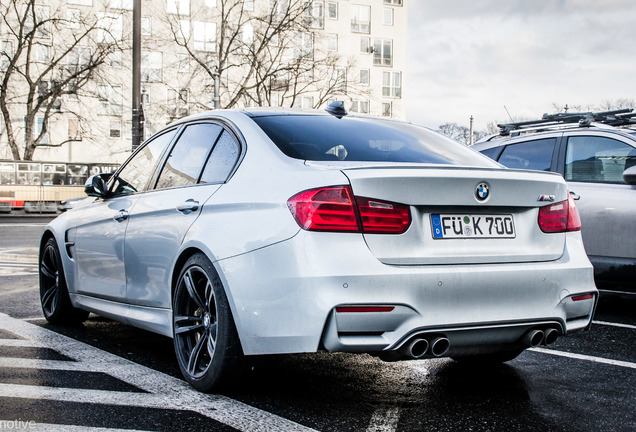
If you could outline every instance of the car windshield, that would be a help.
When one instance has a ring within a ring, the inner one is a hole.
[[[350,161],[422,163],[484,167],[498,167],[494,162],[461,144],[425,128],[400,122],[366,118],[346,117],[341,119],[331,116],[305,115],[256,116],[253,119],[283,153],[292,158],[313,161]]]

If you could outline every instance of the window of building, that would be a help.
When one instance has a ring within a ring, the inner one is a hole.
[[[13,44],[13,40],[3,40],[0,45],[2,50],[0,54],[0,71],[5,71],[8,69],[10,62],[10,58],[14,56]]]
[[[381,66],[392,66],[392,40],[388,39],[375,39],[373,49],[373,64]]]
[[[254,0],[243,0],[243,9],[247,11],[254,11]]]
[[[133,0],[110,0],[109,4],[109,8],[115,9],[132,10],[133,10]]]
[[[97,27],[97,33],[96,38],[98,43],[103,43],[110,44],[122,40],[123,36],[123,17],[121,14],[105,13],[100,13],[99,15]]]
[[[43,145],[49,144],[49,140],[48,123],[44,117],[37,117],[36,122],[37,122],[36,127],[34,139],[40,136],[44,131],[40,144],[45,144]]]
[[[143,35],[150,36],[152,32],[151,31],[151,17],[147,16],[145,16],[141,18],[141,34]]]
[[[147,86],[143,86],[141,90],[141,103],[143,106],[147,106],[151,103],[150,94],[150,88]]]
[[[370,37],[361,37],[360,40],[360,52],[362,53],[369,54],[372,52],[371,41]]]
[[[383,11],[383,23],[384,25],[393,26],[394,24],[394,9],[390,8],[384,8]]]
[[[388,97],[401,98],[401,72],[391,71],[384,71],[383,74],[383,80],[382,93],[383,97]]]
[[[269,7],[271,18],[273,23],[279,23],[289,14],[291,6],[290,0],[269,0]]]
[[[359,77],[359,81],[361,85],[369,86],[370,84],[370,70],[368,69],[361,69],[360,72]]]
[[[187,54],[180,54],[178,58],[177,69],[178,67],[178,72],[187,73],[190,71],[190,56]]]
[[[294,49],[293,54],[295,59],[302,58],[309,59],[313,59],[313,33],[303,32],[296,32],[294,39]]]
[[[68,139],[75,140],[79,140],[81,139],[80,132],[80,120],[77,118],[69,118],[67,122],[67,125]]]
[[[215,0],[205,0],[205,6],[211,8],[216,7],[217,5],[217,1]]]
[[[313,96],[298,96],[295,101],[293,105],[294,108],[308,109],[312,109],[313,107],[314,100]]]
[[[359,33],[370,33],[370,24],[371,10],[370,6],[352,5],[351,8],[351,31]]]
[[[81,11],[78,9],[67,9],[67,24],[69,28],[76,29],[80,28],[81,24]]]
[[[392,117],[392,103],[390,102],[383,102],[382,105],[382,116],[387,117]]]
[[[122,105],[123,101],[122,92],[122,85],[115,85],[105,84],[103,85],[98,85],[98,96],[100,104],[98,110],[98,114],[105,115],[113,115],[122,116]]]
[[[500,163],[510,168],[538,170],[550,171],[552,158],[556,142],[556,139],[550,138],[551,139],[533,140],[528,142],[507,146],[502,153],[499,159]]]
[[[92,6],[93,2],[92,0],[68,0],[69,5],[70,4],[86,6]]]
[[[110,67],[117,68],[121,68],[123,63],[123,56],[122,51],[114,51],[108,55],[108,60]]]
[[[168,89],[168,98],[167,103],[168,109],[168,113],[171,118],[181,118],[189,115],[189,89]]]
[[[305,4],[304,19],[306,25],[312,28],[320,29],[324,28],[324,1],[319,1],[305,0]]]
[[[330,19],[338,19],[338,3],[334,2],[328,2],[327,5],[327,17]]]
[[[162,81],[162,52],[142,51],[141,58],[141,80],[147,82],[158,82]]]
[[[77,74],[86,69],[90,65],[91,59],[91,49],[88,47],[73,47],[67,56],[68,68],[70,74]],[[84,72],[88,72],[87,70]]]
[[[191,25],[189,20],[179,20],[179,33],[177,36],[185,42],[189,41],[190,35],[190,25]]]
[[[121,129],[121,120],[117,119],[110,119],[109,137],[114,138],[120,138],[122,130]]]
[[[402,6],[403,2],[402,0],[384,0],[384,4],[396,6]]]
[[[49,62],[50,58],[50,47],[46,45],[37,43],[34,45],[35,51],[35,60],[39,62]]]
[[[167,13],[171,14],[175,14],[181,16],[190,16],[190,0],[167,0],[167,5],[166,9]]]
[[[334,81],[334,85],[333,87],[334,91],[339,92],[346,94],[347,92],[347,83],[346,68],[335,68],[332,76]]]
[[[330,51],[337,51],[338,49],[338,35],[336,34],[327,34],[327,50]]]
[[[194,49],[200,51],[214,52],[216,49],[216,23],[195,21],[193,23]]]
[[[50,10],[48,6],[35,6],[35,19],[28,17],[25,23],[25,27],[32,29],[34,24],[36,26],[35,37],[38,38],[50,38]]]
[[[370,113],[369,112],[369,101],[367,100],[353,100],[352,103],[350,111],[355,112],[366,114]]]

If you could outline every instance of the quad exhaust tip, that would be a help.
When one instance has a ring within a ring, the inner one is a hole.
[[[431,341],[421,337],[416,337],[399,350],[405,356],[415,359],[420,359],[424,357],[428,354],[434,357],[442,357],[447,353],[450,347],[450,341],[445,337],[442,336],[433,338]]]

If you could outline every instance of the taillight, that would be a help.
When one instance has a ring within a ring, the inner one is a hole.
[[[546,206],[539,209],[538,223],[542,231],[546,233],[553,233],[573,231],[577,231],[581,229],[581,220],[573,198],[569,196],[568,200]]]
[[[411,220],[409,207],[405,205],[361,197],[354,197],[351,188],[347,186],[334,186],[307,190],[295,195],[288,200],[288,206],[295,219],[302,229],[313,231],[352,232],[362,232],[392,234],[399,234],[405,232],[410,225]]]

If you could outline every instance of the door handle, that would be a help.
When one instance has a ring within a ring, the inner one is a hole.
[[[122,209],[122,210],[119,211],[117,215],[113,217],[114,220],[118,222],[122,222],[126,220],[129,216],[129,215],[128,211]]]
[[[581,197],[579,195],[572,191],[569,192],[569,193],[575,201],[576,200],[580,200]]]
[[[184,202],[178,205],[177,208],[178,211],[184,213],[184,214],[188,214],[192,212],[197,211],[199,207],[199,202],[192,199],[189,199]]]

